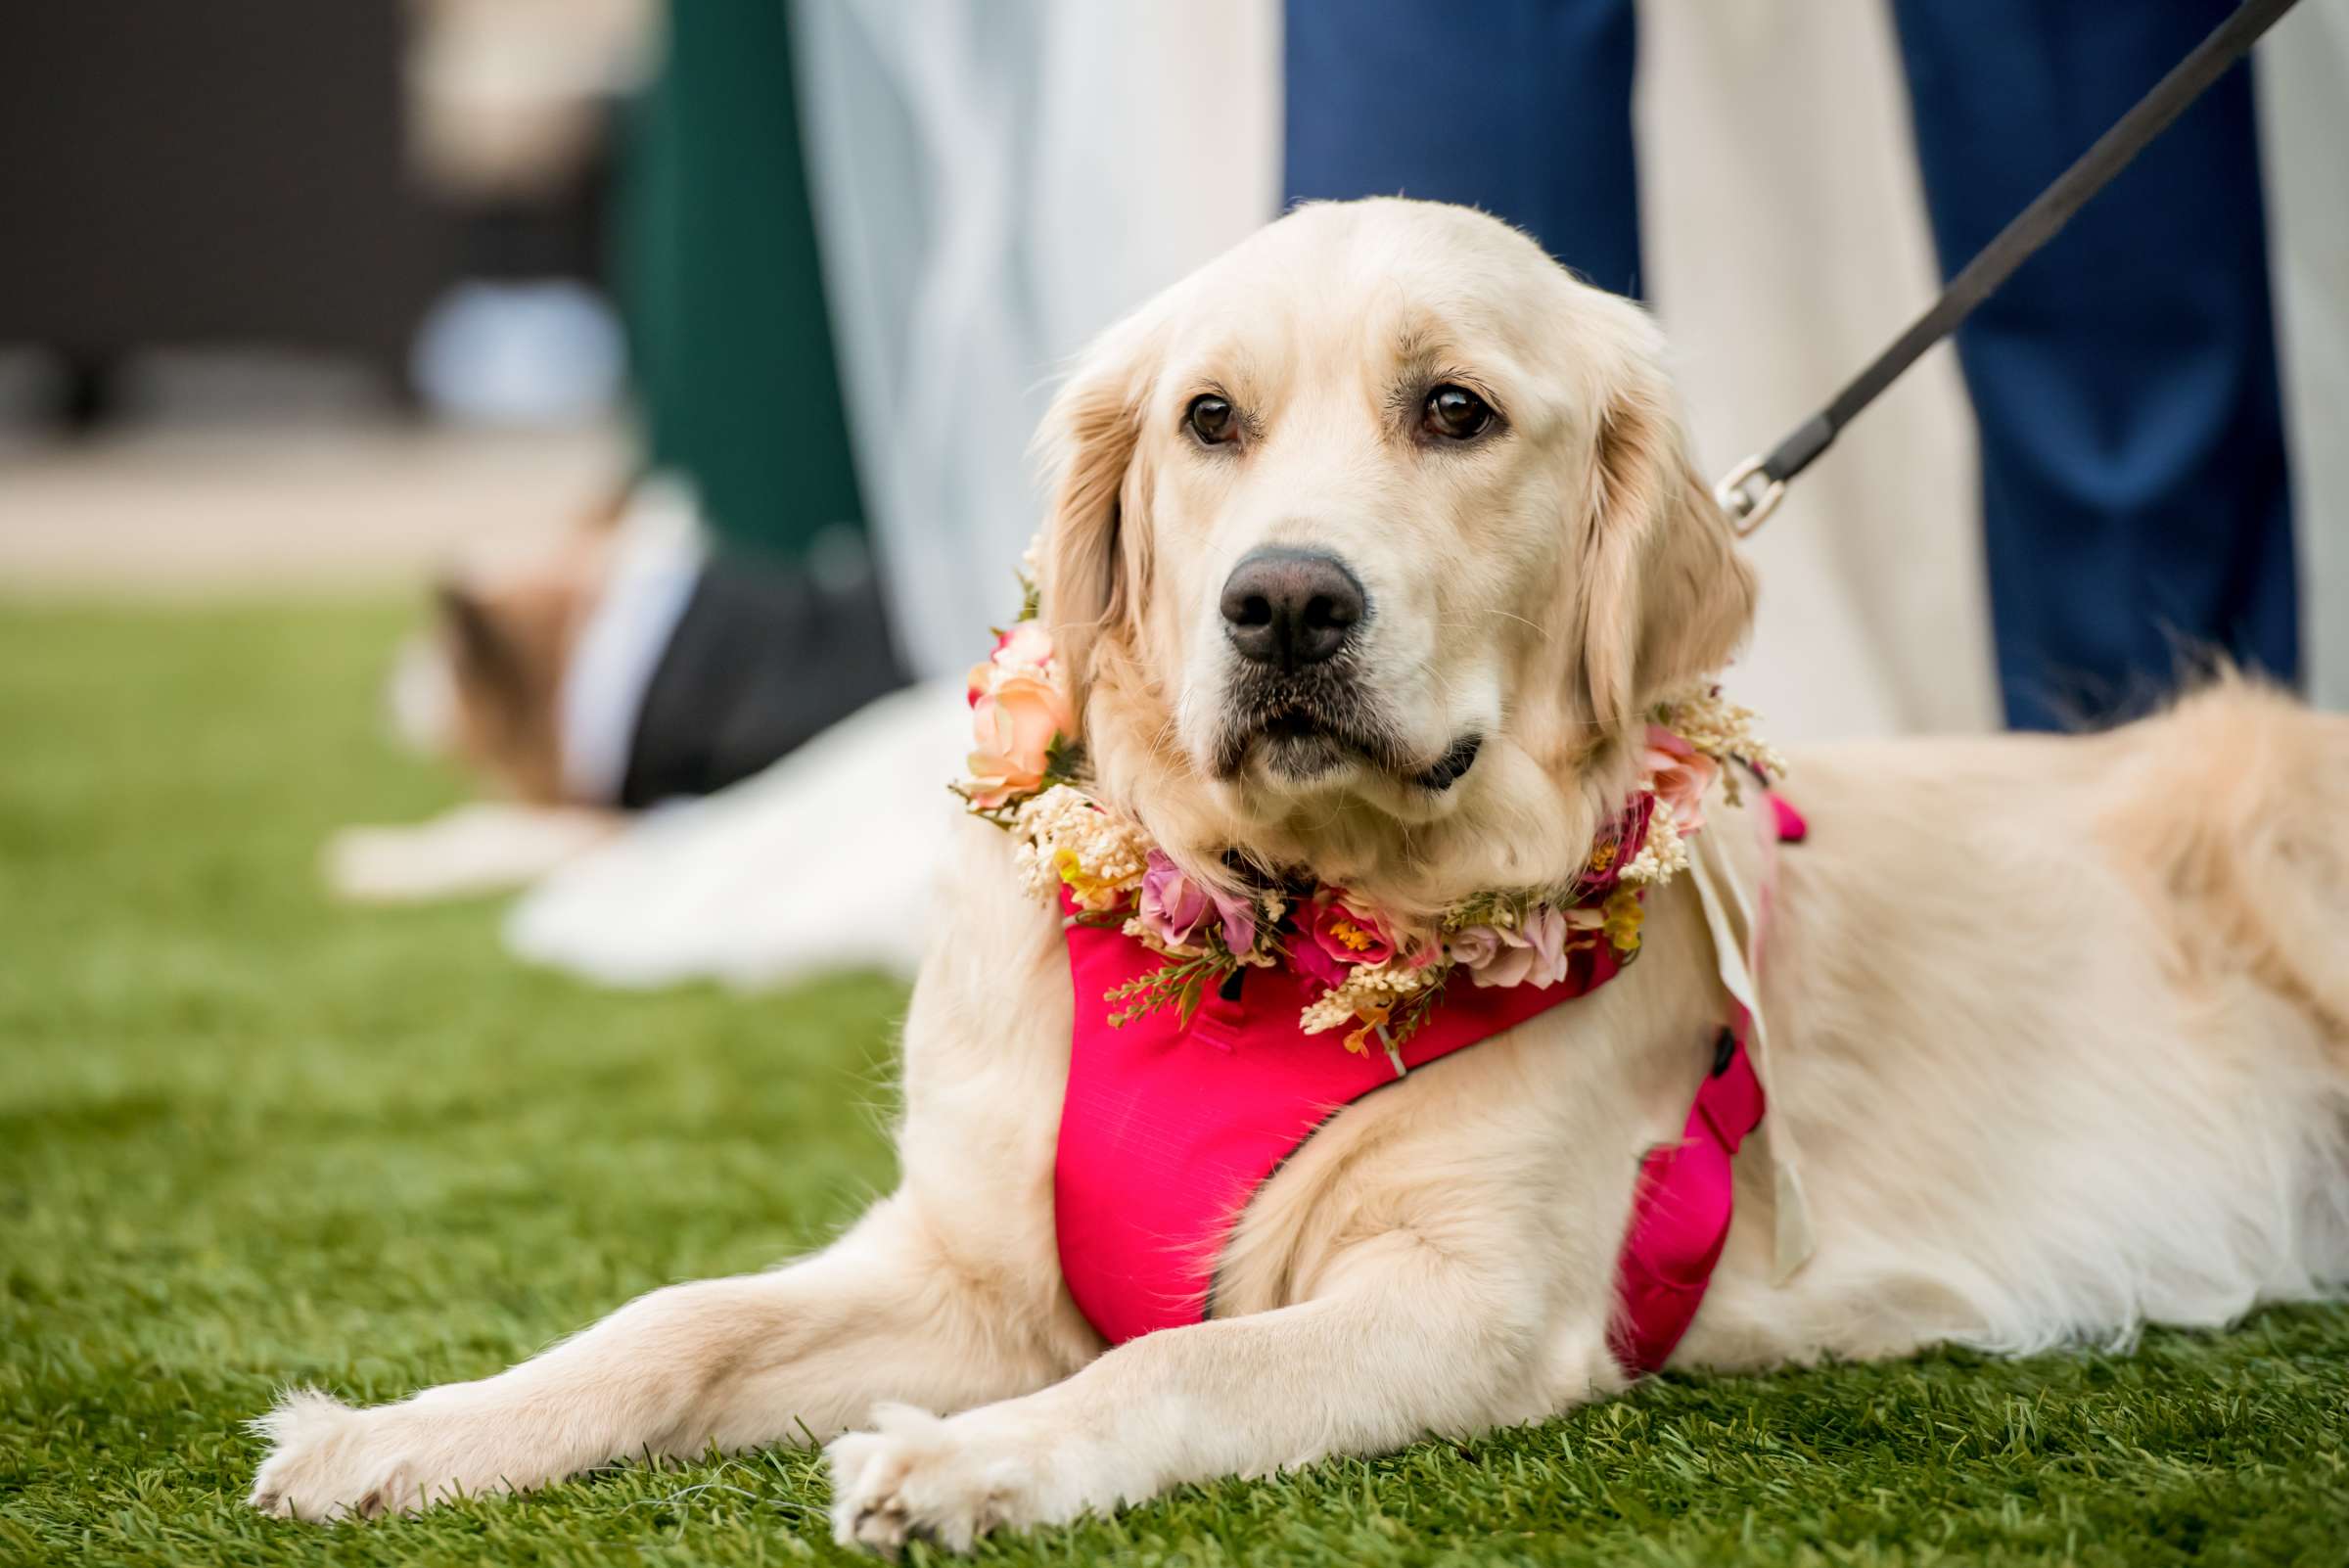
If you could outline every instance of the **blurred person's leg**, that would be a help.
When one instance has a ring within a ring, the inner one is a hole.
[[[634,365],[652,466],[689,478],[709,525],[726,542],[801,560],[826,530],[861,533],[863,518],[828,318],[802,148],[786,7],[777,0],[685,0],[668,6],[666,51],[659,75],[637,107],[622,190],[621,244]]]
[[[1428,6],[1409,0],[1289,0],[1286,9],[1286,188],[1291,200],[1398,195],[1473,205],[1533,233],[1557,258],[1606,290],[1636,295],[1639,285],[1637,200],[1631,109],[1635,34],[1633,0],[1496,0],[1467,8]]]
[[[2046,729],[2102,716],[2169,684],[2184,654],[2210,647],[2287,681],[2299,675],[2296,586],[2251,77],[2240,68],[2221,81],[1978,311],[1957,337],[1981,434],[1986,548],[1999,673],[2010,724]],[[2234,8],[2232,0],[1894,0],[1932,222],[1945,273],[1966,261]]]
[[[564,777],[571,797],[637,808],[670,797],[709,794],[757,772],[869,701],[906,684],[870,557],[820,265],[798,111],[787,8],[777,0],[672,0],[661,73],[638,105],[622,184],[621,262],[650,467],[661,483],[681,479],[715,545],[704,555],[656,530],[648,543],[657,571],[613,570],[586,615],[561,688]]]

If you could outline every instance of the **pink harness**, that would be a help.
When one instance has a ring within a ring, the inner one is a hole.
[[[1563,982],[1545,989],[1455,987],[1401,1048],[1359,1055],[1299,1030],[1297,1018],[1321,988],[1286,967],[1241,971],[1234,994],[1210,992],[1186,1026],[1171,1007],[1111,1028],[1107,992],[1164,962],[1156,953],[1112,928],[1071,925],[1066,934],[1077,1014],[1054,1174],[1059,1262],[1080,1310],[1111,1344],[1204,1319],[1211,1310],[1215,1266],[1228,1232],[1255,1192],[1337,1110],[1418,1067],[1492,1037],[1613,979],[1619,967],[1603,944]],[[1733,1205],[1731,1158],[1765,1114],[1764,1092],[1746,1054],[1747,1010],[1734,1002],[1710,1074],[1699,1086],[1681,1140],[1646,1155],[1619,1266],[1619,1307],[1609,1336],[1619,1360],[1636,1374],[1659,1369],[1693,1319],[1728,1230]],[[1772,794],[1776,840],[1796,843],[1806,832],[1800,815]]]

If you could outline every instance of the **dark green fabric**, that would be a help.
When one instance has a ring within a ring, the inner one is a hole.
[[[666,58],[656,81],[635,109],[621,184],[621,282],[651,462],[693,481],[711,526],[729,543],[797,558],[820,530],[863,519],[826,309],[796,103],[785,0],[671,0]]]

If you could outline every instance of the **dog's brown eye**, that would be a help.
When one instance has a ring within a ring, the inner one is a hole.
[[[1422,427],[1429,434],[1456,440],[1464,440],[1483,434],[1495,420],[1494,410],[1477,394],[1457,385],[1444,384],[1430,392],[1424,405]]]
[[[1193,435],[1205,444],[1216,445],[1229,441],[1237,433],[1237,421],[1231,405],[1225,398],[1211,393],[1200,395],[1191,402],[1186,413],[1186,422]]]

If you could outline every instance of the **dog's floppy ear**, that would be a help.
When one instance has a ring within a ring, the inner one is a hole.
[[[1039,554],[1040,614],[1053,638],[1056,655],[1080,715],[1097,648],[1104,639],[1133,640],[1151,563],[1147,519],[1137,514],[1146,477],[1134,471],[1144,410],[1156,374],[1163,341],[1153,312],[1144,312],[1114,327],[1085,351],[1044,417],[1036,443],[1051,480],[1052,498]]]
[[[1601,404],[1590,470],[1589,518],[1575,575],[1582,638],[1582,694],[1596,723],[1610,729],[1626,724],[1657,696],[1716,669],[1734,653],[1751,625],[1756,590],[1754,574],[1738,551],[1727,520],[1692,463],[1676,398],[1648,345],[1628,354]]]

